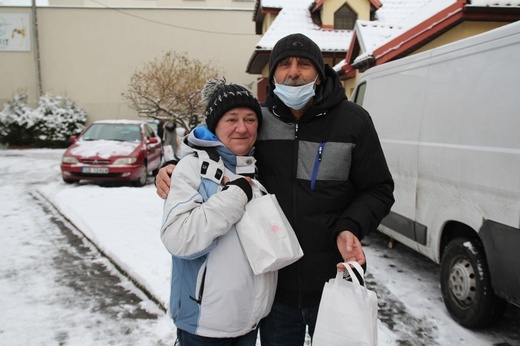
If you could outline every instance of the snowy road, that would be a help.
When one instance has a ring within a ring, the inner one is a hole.
[[[172,345],[176,335],[171,328],[171,321],[157,305],[148,299],[104,257],[79,233],[73,231],[59,215],[54,215],[45,203],[34,198],[32,194],[35,186],[46,183],[50,171],[43,171],[39,165],[38,172],[28,172],[28,166],[5,167],[6,157],[1,157],[0,162],[0,194],[1,198],[0,219],[1,238],[0,249],[0,345]],[[55,156],[47,164],[56,166]],[[53,180],[56,174],[51,174]]]
[[[164,305],[167,300],[168,258],[162,262],[164,251],[158,239],[157,226],[160,221],[160,204],[151,186],[140,188],[105,188],[87,184],[68,186],[60,182],[59,165],[61,150],[0,150],[0,228],[2,237],[0,259],[0,345],[173,345],[175,330],[166,314],[124,277],[60,215],[39,192],[45,189],[45,197],[51,197],[80,228],[103,247],[102,251],[114,258],[123,259],[118,265],[131,277],[145,286],[154,298]],[[507,346],[520,345],[520,309],[511,307],[502,321],[495,327],[479,331],[472,331],[461,327],[449,317],[442,301],[438,280],[438,265],[398,244],[392,251],[386,247],[387,238],[377,232],[363,241],[369,262],[368,285],[378,293],[380,308],[380,345],[426,346],[435,345]],[[92,215],[98,215],[100,220],[93,220]],[[148,244],[153,240],[159,244]]]
[[[369,259],[369,278],[366,283],[377,292],[380,307],[379,318],[384,325],[394,333],[395,344],[404,346],[461,345],[474,346],[478,345],[511,346],[520,346],[520,309],[511,305],[508,309],[503,319],[495,326],[487,329],[473,331],[463,328],[450,318],[442,300],[439,279],[439,266],[428,259],[410,250],[397,242],[394,249],[387,249],[388,237],[380,233],[374,233],[362,242]]]

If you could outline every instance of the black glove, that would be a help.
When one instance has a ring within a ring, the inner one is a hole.
[[[244,178],[240,178],[235,180],[227,182],[224,187],[223,191],[227,189],[230,185],[235,185],[239,187],[243,190],[247,197],[249,202],[251,200],[253,195],[252,190],[252,188],[249,182]]]

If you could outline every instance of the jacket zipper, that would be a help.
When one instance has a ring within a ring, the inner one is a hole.
[[[201,281],[200,286],[197,293],[197,297],[194,297],[190,295],[189,298],[194,301],[198,304],[201,305],[202,303],[203,294],[204,290],[207,267],[205,267],[203,273]]]
[[[322,141],[319,146],[315,160],[311,179],[311,190],[314,190],[315,185],[319,168],[319,166],[322,160],[322,156],[325,144],[326,143]]]
[[[294,205],[298,206],[297,202],[298,198],[297,179],[298,161],[299,149],[298,133],[299,129],[299,124],[295,122],[295,147],[294,168],[294,172],[293,189],[294,193],[293,197]],[[298,303],[297,301],[298,308],[302,308],[302,275],[301,273],[303,269],[302,266],[301,261],[297,261],[297,285],[298,289],[297,293],[298,299]],[[299,229],[297,224],[299,221],[297,217],[299,211],[295,210],[294,214],[295,229]]]

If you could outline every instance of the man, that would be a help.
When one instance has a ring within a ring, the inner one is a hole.
[[[369,115],[365,110],[346,99],[345,92],[335,71],[324,63],[320,49],[312,40],[301,34],[291,34],[278,41],[272,50],[269,65],[269,78],[270,88],[263,111],[263,125],[257,139],[255,154],[261,179],[268,191],[276,195],[281,206],[296,232],[304,253],[299,261],[279,271],[275,302],[269,315],[261,321],[260,329],[262,346],[299,346],[304,344],[306,328],[313,336],[322,290],[325,282],[335,276],[337,263],[354,260],[362,265],[366,262],[360,241],[368,232],[376,229],[383,217],[387,215],[393,203],[393,181],[387,166],[376,131]],[[161,170],[157,178],[157,192],[163,199],[167,194],[169,181],[168,174],[174,167],[170,166]]]

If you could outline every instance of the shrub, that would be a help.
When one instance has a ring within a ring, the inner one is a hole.
[[[72,101],[64,97],[59,96],[55,97],[51,94],[47,94],[39,98],[39,106],[33,112],[33,116],[35,120],[35,135],[33,144],[37,147],[65,147],[69,145],[68,140],[70,136],[79,134],[84,128],[87,118],[86,112],[80,108]]]
[[[87,119],[87,113],[66,97],[57,96],[56,97],[49,93],[40,97],[37,108],[33,110],[27,106],[27,94],[22,92],[15,95],[12,101],[6,103],[3,110],[0,113],[0,142],[9,146],[24,146],[57,148],[69,146],[68,139],[71,135],[78,135],[83,129]]]
[[[31,113],[32,111],[27,105],[28,94],[24,93],[19,93],[10,101],[5,104],[3,109],[0,113],[0,142],[7,145],[26,146],[31,145],[34,135],[33,136],[34,126],[34,120]]]

